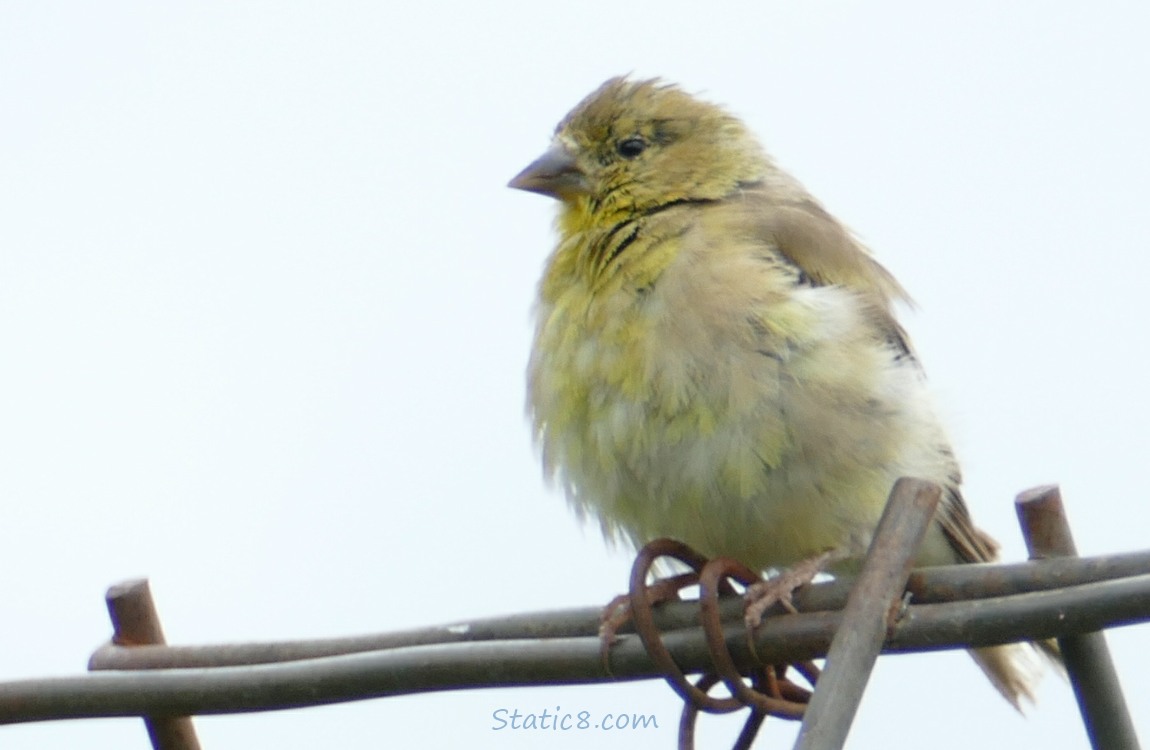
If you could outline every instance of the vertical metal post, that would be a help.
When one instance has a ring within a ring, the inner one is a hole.
[[[114,631],[113,642],[119,645],[163,645],[165,640],[156,608],[146,579],[136,579],[111,586],[106,593],[106,601]],[[154,750],[201,750],[191,719],[187,717],[143,717]]]
[[[843,618],[830,647],[825,666],[806,711],[794,750],[839,750],[843,745],[892,620],[900,605],[912,565],[923,536],[933,520],[942,490],[938,485],[920,479],[902,478],[895,485],[874,535],[861,572],[853,586],[843,611]]]
[[[1138,750],[1139,744],[1103,632],[1095,632],[1059,638],[1058,643],[1092,747],[1096,750]],[[1078,556],[1058,487],[1050,484],[1021,492],[1016,499],[1016,507],[1031,559]]]

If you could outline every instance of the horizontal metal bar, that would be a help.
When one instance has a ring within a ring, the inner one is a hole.
[[[581,608],[475,620],[407,631],[332,638],[275,642],[201,645],[133,646],[105,645],[96,650],[89,662],[90,670],[197,668],[281,662],[343,654],[425,645],[520,639],[595,636],[600,628],[601,607]],[[912,572],[907,587],[915,604],[927,604],[1040,591],[1150,573],[1150,550],[1091,558],[1061,559],[1001,565],[961,565],[923,569]],[[833,611],[843,607],[853,581],[837,580],[803,587],[794,593],[794,605],[802,612]],[[693,627],[699,623],[697,606],[689,602],[664,604],[656,612],[656,623],[662,631]],[[734,600],[723,604],[723,620],[737,621],[742,619],[742,601]]]
[[[216,714],[271,710],[441,690],[550,684],[588,684],[610,679],[648,679],[658,675],[637,637],[625,635],[610,653],[610,678],[602,663],[598,636],[478,642],[417,646],[275,664],[205,669],[154,670],[0,682],[0,724],[72,718]],[[930,650],[1045,638],[1150,620],[1150,578],[1149,574],[1050,591],[975,601],[909,607],[887,640],[884,651]],[[755,650],[768,663],[783,663],[822,656],[841,620],[841,612],[819,612],[767,618],[756,631]],[[663,640],[685,672],[702,671],[709,667],[708,649],[700,629],[668,631]],[[753,663],[741,624],[732,628],[727,642],[737,663],[744,668]]]

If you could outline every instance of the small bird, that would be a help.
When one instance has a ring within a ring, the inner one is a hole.
[[[840,573],[860,564],[893,485],[902,475],[929,479],[944,488],[940,509],[915,561],[920,566],[986,562],[996,559],[996,542],[974,526],[961,494],[959,466],[931,402],[924,374],[892,306],[910,299],[898,282],[798,181],[775,164],[738,117],[660,81],[617,77],[606,82],[560,121],[549,149],[510,182],[510,186],[559,199],[558,241],[539,284],[534,344],[529,366],[529,409],[548,475],[561,484],[578,515],[595,517],[608,538],[639,546],[662,536],[680,540],[710,557],[727,556],[758,570],[785,567],[829,553],[845,561],[832,568]],[[971,654],[1001,693],[1017,708],[1022,697],[1032,700],[1033,650],[1026,644],[974,649]]]

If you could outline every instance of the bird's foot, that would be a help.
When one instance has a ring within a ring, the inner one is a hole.
[[[798,613],[792,602],[792,596],[795,590],[809,583],[831,563],[846,557],[842,552],[829,551],[795,564],[769,579],[755,583],[748,587],[745,594],[744,620],[747,627],[753,629],[761,623],[764,613],[774,604],[779,603],[790,612]]]
[[[632,621],[631,593],[617,595],[606,605],[601,613],[599,631],[601,657],[605,666],[609,663],[608,654],[610,648],[618,638],[618,631]],[[649,606],[680,600],[679,594],[681,590],[697,583],[697,574],[684,574],[654,581],[642,590]]]
[[[608,646],[616,640],[618,630],[631,621],[630,593],[617,595],[604,607],[601,617],[599,632],[600,639]],[[646,586],[644,591],[648,604],[652,606],[667,602],[680,600],[679,592],[684,588],[693,585],[697,582],[697,576],[690,574],[685,574],[658,580]]]

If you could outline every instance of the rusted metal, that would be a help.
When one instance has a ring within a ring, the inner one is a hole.
[[[677,739],[677,747],[681,750],[690,750],[695,747],[695,733],[700,709],[692,701],[684,701],[680,717]],[[745,750],[751,747],[756,736],[767,716],[764,712],[752,709],[734,745],[731,750]],[[704,693],[708,693],[710,689],[722,682],[717,674],[704,674],[694,683],[694,687]]]
[[[666,557],[676,560],[692,569],[694,574],[678,577],[684,587],[698,583],[698,574],[706,564],[706,559],[687,545],[671,539],[659,539],[646,544],[639,550],[632,568],[629,586],[630,612],[637,633],[651,659],[663,675],[669,686],[686,702],[701,710],[716,713],[726,713],[740,709],[742,705],[736,698],[716,699],[694,685],[686,676],[664,644],[661,633],[655,622],[647,587],[647,576],[655,562],[660,558]]]
[[[114,632],[113,642],[122,646],[161,645],[166,642],[147,579],[136,579],[110,587],[106,593],[106,602]],[[143,718],[152,746],[156,750],[201,750],[191,719],[185,716],[144,716]]]
[[[399,648],[275,664],[203,669],[145,670],[0,682],[0,724],[78,718],[216,714],[274,710],[435,691],[512,686],[601,683],[610,677],[602,668],[597,633],[599,607],[516,617],[516,629],[551,631],[557,620],[588,634],[583,637],[496,639]],[[911,605],[891,632],[886,645],[888,651],[936,650],[1041,638],[1150,621],[1150,577],[1150,573],[1045,592],[945,604]],[[783,663],[821,657],[842,621],[841,612],[816,612],[766,618],[755,634],[754,649],[766,663]],[[711,671],[712,658],[698,624],[698,605],[686,602],[663,605],[656,612],[664,643],[678,665],[690,674]],[[662,676],[637,638],[625,638],[612,649],[613,680],[653,679]],[[746,642],[741,602],[735,599],[727,645],[740,669],[753,670],[758,664]],[[1037,570],[1052,564],[1063,570],[1073,559],[1030,563]],[[661,627],[665,621],[687,623],[671,630]],[[974,574],[992,569],[971,565]]]
[[[695,730],[700,713],[728,713],[703,710],[694,701],[684,700],[681,712],[677,738],[677,750],[695,750]],[[761,726],[768,716],[766,712],[752,708],[734,745],[731,750],[743,750],[750,748]],[[719,676],[713,673],[707,673],[700,676],[693,684],[694,688],[705,694],[709,693],[710,689],[722,682]]]
[[[720,595],[735,599],[733,581],[746,589],[764,581],[760,575],[735,561],[724,558],[709,560],[679,541],[660,538],[644,546],[637,555],[631,571],[628,596],[630,617],[642,643],[668,683],[684,701],[679,734],[679,750],[691,750],[694,746],[694,730],[699,712],[723,714],[745,707],[751,710],[734,749],[750,747],[759,728],[768,715],[796,720],[802,716],[810,692],[786,678],[787,666],[756,664],[742,672],[731,657],[719,612]],[[700,593],[697,605],[713,667],[694,682],[690,680],[663,643],[663,637],[656,623],[652,604],[677,597],[680,589],[698,584]],[[694,571],[648,585],[647,578],[658,558],[672,558]],[[721,678],[731,693],[730,698],[714,698],[708,692]],[[605,619],[613,623],[608,633],[612,638],[620,619],[613,612],[616,604],[612,602]],[[818,669],[810,664],[800,671],[813,681]],[[747,630],[748,644],[753,631]]]
[[[424,645],[532,638],[582,637],[594,635],[600,626],[601,607],[580,608],[480,619],[406,631],[292,641],[203,645],[121,646],[111,643],[98,647],[88,662],[90,670],[129,670],[197,668],[263,664]],[[984,566],[958,565],[913,571],[906,587],[916,605],[990,598],[1081,585],[1150,573],[1150,550],[1089,558],[1059,558],[1034,562]],[[836,580],[808,585],[794,592],[793,605],[803,613],[842,610],[852,581]],[[666,603],[653,612],[660,632],[699,626],[699,609],[692,603]],[[723,621],[734,623],[742,618],[742,602],[724,598],[718,602]],[[626,625],[619,632],[631,632]]]
[[[950,604],[910,605],[888,636],[887,651],[898,652],[947,649],[961,642],[976,647],[1056,637],[1068,633],[1086,632],[1144,622],[1148,619],[1144,613],[1150,611],[1150,574],[1021,595],[973,600]]]
[[[912,593],[914,602],[924,604],[1007,596],[1081,585],[1150,573],[1150,550],[1086,558],[1058,558],[1029,562],[972,566],[967,564],[923,569],[912,572],[906,589]],[[800,611],[807,611],[807,598],[796,599]],[[813,594],[815,590],[807,589],[804,593]]]
[[[873,538],[861,572],[852,589],[843,612],[841,624],[832,642],[823,671],[807,709],[795,746],[795,750],[839,750],[844,744],[873,667],[892,622],[892,614],[902,598],[917,549],[934,516],[941,494],[940,486],[923,480],[903,478],[895,484]]]
[[[752,684],[748,686],[741,671],[734,661],[728,648],[719,610],[719,593],[721,583],[731,577],[746,588],[761,580],[760,576],[736,561],[725,558],[718,558],[708,562],[699,576],[701,618],[715,671],[722,679],[734,698],[746,706],[762,713],[782,718],[797,719],[803,716],[810,693],[787,681],[779,678],[778,671],[774,665],[764,665],[751,674],[765,685]],[[753,637],[753,633],[749,631],[748,638]]]
[[[1139,743],[1103,632],[1092,632],[1058,638],[1058,643],[1092,747],[1096,750],[1137,750]],[[1076,557],[1077,551],[1058,487],[1051,485],[1033,488],[1017,495],[1016,507],[1031,557],[1036,559],[1058,557]]]

